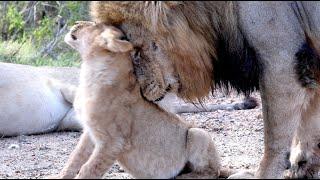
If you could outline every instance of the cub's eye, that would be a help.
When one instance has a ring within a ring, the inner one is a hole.
[[[320,150],[320,143],[318,143],[317,146]]]
[[[71,37],[73,40],[77,40],[77,37],[76,36],[72,34]]]

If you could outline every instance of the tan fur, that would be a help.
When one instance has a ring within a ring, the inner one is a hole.
[[[24,65],[8,63],[0,63],[0,96],[1,100],[0,105],[0,136],[10,136],[36,134],[67,130],[81,130],[81,126],[79,122],[74,116],[74,111],[72,105],[76,87],[68,83],[67,79],[71,80],[77,73],[74,68],[69,68],[35,67]],[[64,74],[66,79],[57,76]]]
[[[207,16],[202,16],[201,13],[205,13],[209,9],[205,8],[206,4],[198,4],[186,2],[188,4],[179,8],[179,3],[167,2],[142,2],[138,3],[132,2],[118,2],[110,3],[94,2],[91,6],[91,13],[94,21],[115,24],[119,24],[126,19],[126,23],[124,29],[127,35],[132,34],[131,40],[136,47],[142,36],[134,36],[137,32],[150,33],[152,37],[157,37],[153,40],[162,52],[156,53],[153,63],[167,63],[169,67],[171,62],[174,68],[174,72],[167,71],[160,66],[160,68],[163,74],[174,73],[170,76],[177,78],[179,82],[179,96],[185,99],[192,100],[200,99],[208,95],[213,86],[212,76],[213,77],[212,57],[216,56],[214,41],[218,32],[212,32],[210,22]],[[235,23],[232,18],[225,17],[223,13],[221,23]],[[218,18],[218,12],[213,8],[210,12],[213,16]],[[187,17],[181,12],[184,7],[190,11]],[[232,3],[222,4],[232,9]],[[225,12],[227,16],[233,15],[231,10],[231,13]],[[211,7],[212,3],[208,2],[207,7]],[[150,53],[153,51],[145,50],[146,53]],[[143,22],[142,27],[138,22]],[[143,49],[149,44],[144,44]],[[193,6],[197,7],[196,12]],[[171,13],[173,7],[175,11]],[[217,24],[221,22],[219,18]],[[236,36],[229,38],[237,38]],[[137,28],[130,28],[134,26]]]
[[[206,96],[213,87],[213,79],[217,80],[221,74],[236,65],[238,61],[231,61],[228,65],[220,67],[213,67],[214,62],[221,62],[226,59],[219,57],[228,54],[228,58],[247,53],[248,48],[244,48],[246,42],[257,54],[256,60],[262,65],[261,69],[255,64],[253,69],[257,68],[263,71],[253,75],[259,79],[257,85],[261,91],[265,132],[265,152],[255,176],[265,178],[281,178],[284,168],[286,153],[289,149],[296,125],[301,121],[309,123],[310,119],[317,117],[317,113],[306,114],[312,101],[315,92],[302,87],[296,76],[296,54],[302,44],[308,44],[318,55],[320,51],[318,40],[319,28],[319,8],[316,2],[304,2],[306,9],[306,13],[298,13],[298,17],[293,14],[297,14],[291,7],[294,2],[201,2],[197,1],[187,2],[162,2],[158,1],[146,2],[94,2],[91,6],[91,14],[94,21],[118,25],[123,30],[135,47],[141,47],[143,53],[141,69],[143,78],[152,78],[147,81],[139,81],[142,87],[147,85],[152,91],[142,91],[147,99],[153,100],[167,92],[162,88],[171,85],[163,76],[167,76],[177,80],[172,84],[178,84],[177,93],[180,97],[192,101]],[[161,63],[173,68],[167,71],[163,66],[155,66]],[[161,70],[148,69],[148,64],[157,64],[153,66]],[[159,47],[152,49],[145,48],[154,43]],[[317,68],[315,72],[315,79],[319,82],[319,73]],[[232,79],[242,81],[236,78],[244,73],[240,72]],[[299,29],[305,30],[303,34],[298,33]],[[220,49],[220,43],[226,44]],[[146,43],[142,41],[145,37],[147,37]],[[144,59],[153,57],[152,61]],[[231,82],[222,78],[227,83]],[[238,81],[234,85],[236,89]],[[163,82],[158,80],[163,78]],[[151,71],[152,75],[148,75]]]
[[[302,121],[300,122],[294,137],[290,151],[290,158],[289,156],[290,168],[284,173],[284,177],[289,178],[306,178],[304,177],[313,178],[319,178],[318,173],[320,169],[320,122],[319,120],[320,114],[319,110],[320,106],[320,93],[314,93],[313,97],[310,102],[307,106],[308,106],[303,114]]]
[[[133,69],[129,54],[130,47],[127,41],[119,40],[121,31],[109,26],[99,25],[86,25],[73,33],[78,39],[72,41],[70,33],[65,37],[66,42],[80,52],[83,59],[80,76],[80,85],[76,95],[75,108],[84,125],[84,132],[79,143],[59,177],[64,178],[100,178],[117,159],[133,176],[140,178],[171,178],[177,176],[182,169],[187,165],[191,168],[192,172],[182,176],[216,178],[220,175],[220,167],[219,158],[212,139],[208,133],[203,130],[193,127],[174,114],[166,112],[154,104],[144,100],[140,94],[139,86],[133,73]],[[123,50],[114,52],[115,49],[119,50],[126,46],[127,53]],[[117,45],[108,44],[119,41]],[[121,46],[114,49],[109,46]]]

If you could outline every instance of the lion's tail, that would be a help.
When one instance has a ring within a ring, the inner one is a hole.
[[[301,48],[296,54],[296,58],[297,62],[295,67],[299,80],[303,87],[312,88],[320,88],[320,39],[317,37],[312,29],[312,24],[309,18],[304,6],[303,6],[302,2],[294,2],[292,5],[293,10],[304,32],[305,37],[306,41]]]

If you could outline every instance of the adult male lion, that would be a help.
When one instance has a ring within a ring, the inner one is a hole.
[[[292,9],[292,2],[165,2],[155,1],[153,2],[94,2],[91,6],[91,13],[94,21],[116,25],[126,33],[127,37],[136,47],[136,53],[132,55],[135,71],[142,88],[142,92],[147,99],[154,101],[161,97],[168,91],[176,92],[182,98],[193,101],[201,99],[214,89],[214,85],[232,87],[247,94],[256,89],[261,90],[265,131],[265,152],[256,176],[261,178],[282,177],[282,173],[286,167],[285,159],[297,122],[304,118],[309,118],[313,115],[307,113],[315,93],[314,85],[318,83],[320,70],[317,59],[303,55],[317,52],[317,47],[315,41],[316,34],[320,32],[320,20],[316,17],[320,16],[320,5],[314,2],[308,2],[298,3],[306,9],[308,18],[304,18],[311,24],[311,31],[306,31],[306,26],[302,26],[299,22],[299,15]]]

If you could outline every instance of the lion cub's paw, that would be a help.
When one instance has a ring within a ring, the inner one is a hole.
[[[141,89],[143,95],[147,100],[152,101],[160,101],[165,96],[166,92],[162,86],[156,83],[152,82],[150,82],[152,83],[147,85]]]
[[[242,170],[238,172],[229,176],[227,179],[255,179],[254,175],[254,171],[246,170]]]

